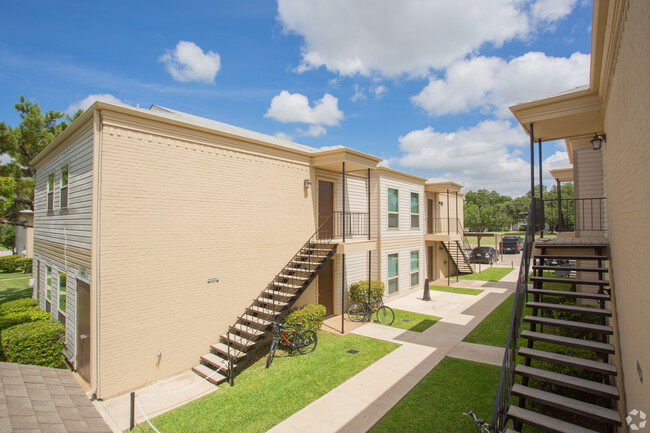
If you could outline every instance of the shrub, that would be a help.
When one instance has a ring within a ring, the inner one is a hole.
[[[363,302],[367,301],[368,297],[368,281],[364,280],[351,284],[349,288],[349,295],[352,302]],[[371,302],[380,300],[383,296],[385,291],[385,286],[382,281],[372,280],[371,283]]]
[[[38,302],[36,299],[28,298],[23,298],[12,301],[6,302],[0,305],[0,315],[11,312],[22,311],[27,309],[34,308],[38,306]]]
[[[7,362],[36,365],[50,367],[60,367],[64,361],[64,338],[65,328],[61,323],[51,320],[21,324],[2,331],[2,349]]]
[[[287,325],[292,325],[298,322],[302,322],[303,324],[294,328],[299,331],[310,329],[315,332],[321,329],[326,311],[325,306],[317,304],[309,304],[299,308],[294,308],[285,316],[284,323]],[[289,338],[291,342],[293,338]]]
[[[17,258],[18,269],[19,269],[26,273],[31,273],[32,271],[32,265],[33,259],[31,258],[19,258],[18,260]]]
[[[17,255],[6,256],[0,257],[0,270],[9,273],[17,272],[16,271],[19,267],[19,263],[18,261],[21,257]]]
[[[0,330],[4,330],[13,326],[28,322],[43,321],[50,318],[50,314],[35,307],[33,307],[20,310],[0,313]]]

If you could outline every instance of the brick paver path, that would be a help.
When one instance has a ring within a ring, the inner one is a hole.
[[[15,433],[40,432],[46,433],[71,432],[112,432],[83,391],[70,371],[62,369],[6,363],[0,363],[0,433],[9,432]]]

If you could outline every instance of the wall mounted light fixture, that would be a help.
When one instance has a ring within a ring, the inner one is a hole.
[[[443,201],[439,201],[439,206],[443,206],[444,204],[444,202]]]
[[[310,188],[311,186],[311,180],[309,179],[305,179],[304,182],[304,187],[306,188]]]
[[[595,150],[600,150],[602,146],[603,142],[606,142],[606,134],[604,133],[602,134],[594,134],[594,136],[591,141],[592,149]]]

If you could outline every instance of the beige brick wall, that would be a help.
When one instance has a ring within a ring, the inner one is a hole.
[[[137,125],[139,132],[122,126],[107,113],[103,134],[100,235],[100,389],[97,395],[106,398],[191,368],[228,327],[244,310],[314,231],[314,212],[311,191],[304,188],[303,180],[313,176],[306,161],[289,160],[287,155],[266,155],[248,143],[246,153],[236,151],[237,141],[192,132],[150,122]],[[206,283],[211,277],[219,277],[219,283]]]
[[[608,142],[603,146],[603,160],[613,274],[624,385],[628,410],[635,408],[648,412],[650,399],[650,346],[647,339],[650,334],[650,290],[647,271],[649,262],[647,252],[650,241],[650,154],[648,146],[648,121],[650,117],[650,49],[650,2],[643,0],[631,0],[627,11],[609,96],[605,109],[605,130]],[[637,371],[637,362],[644,375],[643,383]]]

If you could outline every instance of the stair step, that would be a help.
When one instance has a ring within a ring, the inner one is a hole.
[[[300,276],[283,274],[280,274],[276,277],[279,278],[287,279],[300,280],[305,281],[309,279],[308,277],[304,277]]]
[[[286,283],[273,282],[272,285],[276,287],[281,287],[293,289],[298,289],[302,288],[302,285],[298,285]]]
[[[249,349],[254,346],[257,342],[253,340],[250,340],[242,335],[232,334],[223,334],[219,336],[226,341],[230,340],[230,348],[232,351],[232,346],[234,345],[245,348],[245,349]]]
[[[275,308],[279,307],[282,309],[286,308],[289,304],[288,302],[281,301],[270,298],[265,298],[261,296],[254,301],[256,302],[267,306],[271,306]],[[262,295],[266,294],[264,291]]]
[[[608,260],[608,256],[584,255],[547,255],[543,254],[534,256],[534,259],[555,260]]]
[[[240,323],[238,323],[233,326],[233,329],[242,333],[244,333],[251,336],[255,338],[259,338],[265,334],[265,332],[255,328],[250,327]]]
[[[223,355],[227,358],[228,354],[228,346],[223,343],[218,343],[211,346],[212,349],[219,353]],[[231,346],[230,349],[230,355],[236,362],[246,356],[246,353],[242,351],[236,349]]]
[[[511,390],[511,393],[520,397],[563,410],[593,419],[598,421],[621,426],[620,414],[617,411],[566,397],[528,387],[518,384],[514,384]]]
[[[596,332],[606,334],[613,334],[613,330],[611,326],[594,324],[582,322],[556,319],[544,317],[540,317],[527,315],[523,319],[525,322],[536,323],[536,324],[573,329],[588,332]]]
[[[546,295],[553,296],[568,297],[585,299],[589,299],[609,301],[610,299],[610,295],[605,293],[597,293],[579,292],[560,290],[529,289],[527,293],[532,294]]]
[[[560,336],[553,334],[541,333],[529,331],[522,331],[520,336],[529,340],[533,340],[546,342],[556,344],[589,350],[597,352],[612,354],[615,353],[614,346],[610,344],[580,339]]]
[[[511,418],[519,421],[523,423],[551,433],[597,433],[597,432],[554,418],[521,408],[512,404],[508,410],[507,415]]]
[[[263,291],[263,293],[275,296],[279,296],[284,298],[289,297],[295,297],[296,295],[295,293],[291,293],[279,291],[268,288]]]
[[[312,261],[294,260],[290,263],[292,264],[295,265],[301,265],[313,267],[317,267],[321,265],[321,262]]]
[[[227,380],[227,378],[204,365],[200,364],[192,368],[194,372],[203,377],[210,382],[217,385]]]
[[[565,278],[547,277],[531,276],[530,279],[532,281],[560,283],[573,284],[593,285],[602,286],[608,286],[610,281],[604,280],[591,280],[585,279]]]
[[[276,316],[280,314],[280,312],[264,308],[257,306],[251,306],[247,308],[247,310],[258,313],[267,315],[268,316]]]
[[[311,274],[312,271],[308,269],[300,268],[294,268],[288,267],[284,269],[284,270],[288,272],[292,272],[307,273]]]
[[[607,363],[580,358],[561,354],[523,347],[518,350],[518,355],[525,357],[544,361],[552,363],[576,367],[595,372],[615,376],[617,375],[617,370],[615,365]]]
[[[608,272],[608,268],[604,267],[593,267],[579,266],[581,267],[575,266],[561,266],[539,265],[534,265],[533,268],[535,270],[563,270],[570,271],[593,272]]]
[[[558,311],[565,311],[577,313],[588,314],[592,314],[604,316],[611,316],[612,314],[611,310],[605,309],[585,307],[561,304],[546,303],[536,302],[527,302],[527,307],[532,308],[546,309]]]
[[[330,253],[332,250],[332,248],[310,248],[312,247],[308,248],[308,251],[314,251],[325,252]]]
[[[524,376],[550,383],[601,396],[614,399],[619,399],[618,389],[614,386],[579,378],[563,374],[557,373],[520,364],[515,367],[515,373]]]
[[[228,361],[225,359],[213,353],[209,353],[201,356],[201,360],[211,365],[216,370],[222,370],[226,371],[228,368]],[[236,369],[236,364],[232,366]]]
[[[250,315],[244,315],[238,318],[240,319],[247,322],[253,323],[259,326],[268,327],[271,323],[271,321],[266,320]]]

